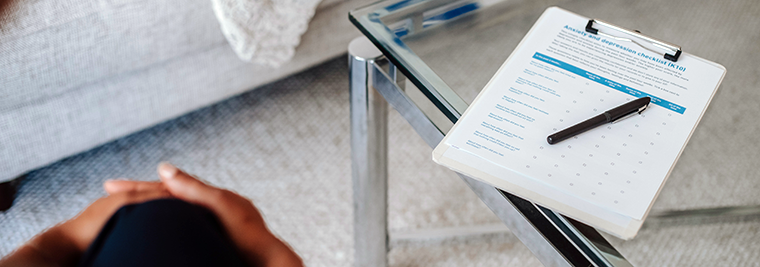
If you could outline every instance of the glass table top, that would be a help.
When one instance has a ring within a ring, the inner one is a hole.
[[[607,237],[634,265],[660,265],[648,260],[655,253],[661,261],[666,254],[670,263],[706,262],[724,257],[748,260],[759,260],[760,246],[740,240],[760,237],[760,216],[753,215],[730,220],[720,219],[671,219],[682,210],[717,211],[726,207],[757,207],[760,203],[760,179],[755,169],[760,161],[760,142],[750,141],[760,129],[760,122],[753,114],[760,114],[760,33],[760,4],[750,1],[719,2],[715,1],[625,1],[621,0],[551,1],[490,0],[472,1],[426,1],[393,0],[376,3],[350,12],[349,18],[399,69],[430,101],[443,118],[456,121],[513,50],[546,8],[558,6],[584,16],[604,20],[681,46],[685,52],[722,64],[727,68],[727,75],[661,192],[639,237],[629,241]],[[708,245],[684,252],[677,245],[688,247],[694,242],[702,242]],[[723,256],[711,255],[710,251],[719,248]],[[670,240],[657,239],[663,235]]]

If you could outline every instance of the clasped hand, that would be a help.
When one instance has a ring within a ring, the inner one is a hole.
[[[122,206],[163,198],[174,198],[205,207],[216,215],[232,241],[248,264],[252,266],[302,266],[301,260],[293,250],[269,231],[260,213],[251,201],[231,191],[214,187],[206,184],[168,163],[161,163],[158,168],[160,182],[109,180],[104,183],[104,189],[109,195],[99,199],[74,218],[51,228],[36,237],[1,261],[0,266],[73,266],[81,255],[94,240],[109,218]]]

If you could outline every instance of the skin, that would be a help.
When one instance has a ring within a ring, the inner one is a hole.
[[[104,189],[110,195],[97,200],[76,217],[55,226],[40,234],[0,261],[0,267],[11,266],[74,266],[87,248],[92,242],[110,217],[122,206],[163,198],[176,198],[205,207],[217,216],[241,254],[250,266],[303,266],[301,259],[289,246],[280,240],[269,231],[260,213],[251,201],[231,191],[214,187],[206,184],[168,163],[161,163],[158,168],[160,182],[129,181],[123,180],[110,180],[104,183]]]

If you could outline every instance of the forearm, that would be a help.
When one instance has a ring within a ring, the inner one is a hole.
[[[270,254],[266,260],[263,266],[279,266],[296,267],[300,267],[304,266],[302,260],[299,256],[283,243],[273,245],[274,249],[270,249]]]
[[[265,228],[249,227],[241,227],[242,231],[236,231],[236,233],[231,233],[232,238],[249,264],[253,266],[278,267],[302,267],[303,263],[301,258],[286,244],[280,240]]]
[[[61,231],[60,226],[54,226],[26,243],[0,261],[0,267],[13,266],[74,266],[79,258],[81,253],[70,239]]]

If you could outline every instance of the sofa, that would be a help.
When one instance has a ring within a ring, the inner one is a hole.
[[[360,34],[347,19],[348,10],[367,4],[367,0],[351,1],[333,0],[320,3],[291,60],[278,67],[254,64],[239,59],[222,33],[209,0],[103,0],[99,1],[47,0],[36,1],[0,0],[0,133],[0,182],[4,184],[30,171],[211,104],[295,73],[345,53],[349,41]]]

